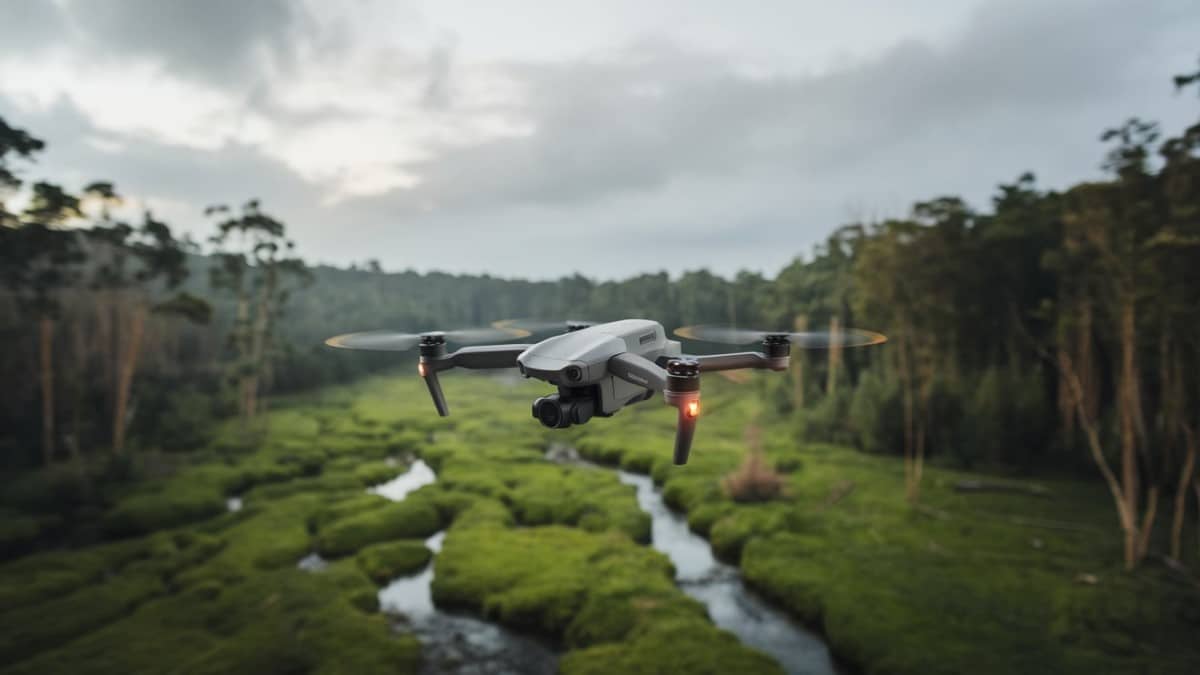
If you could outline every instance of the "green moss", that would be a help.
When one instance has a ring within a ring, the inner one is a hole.
[[[420,571],[431,560],[432,552],[420,541],[396,541],[372,545],[360,550],[356,557],[359,566],[366,575],[378,584],[385,584],[396,577]]]
[[[709,623],[703,607],[683,594],[674,586],[670,562],[657,552],[636,545],[617,533],[594,534],[558,526],[509,529],[481,516],[472,507],[452,527],[437,560],[433,588],[435,601],[444,606],[471,608],[506,624],[560,638],[580,651],[569,652],[562,665],[564,672],[675,672],[672,663],[707,663],[700,672],[777,673],[778,669],[770,659],[747,648]],[[589,649],[593,645],[612,645]]]
[[[372,486],[389,481],[404,471],[404,467],[384,461],[363,463],[354,468],[354,474],[357,480],[364,486]]]
[[[713,523],[709,532],[709,537],[715,555],[723,560],[735,562],[740,558],[742,548],[751,537],[783,529],[783,510],[766,506],[758,506],[737,509]]]
[[[566,653],[558,666],[562,675],[604,675],[610,673],[625,673],[635,675],[658,675],[664,673],[680,673],[722,675],[727,673],[762,674],[779,674],[783,672],[779,665],[766,655],[741,645],[735,637],[722,631],[717,631],[706,625],[703,619],[663,621],[652,629],[619,643],[609,643]]]
[[[429,501],[411,496],[404,501],[391,503],[333,521],[319,530],[316,539],[316,550],[324,556],[337,557],[351,554],[367,545],[394,539],[424,537],[431,535],[441,529],[442,524],[438,511]]]
[[[39,651],[62,643],[125,615],[146,599],[164,593],[164,588],[160,580],[148,575],[128,574],[106,581],[97,581],[74,592],[39,604],[8,611],[0,615],[0,625],[5,627],[0,633],[0,662],[13,662],[32,655]]]
[[[200,488],[156,494],[134,495],[122,501],[105,515],[103,525],[106,532],[115,536],[127,536],[145,533],[189,523],[216,515],[225,510],[224,498],[218,493]]]
[[[132,615],[109,624],[57,650],[44,653],[4,672],[9,673],[73,672],[83,674],[125,672],[242,673],[416,673],[420,646],[412,636],[394,636],[383,616],[365,613],[354,604],[354,597],[374,589],[355,571],[314,574],[282,569],[226,586],[216,595],[191,592],[146,603]]]

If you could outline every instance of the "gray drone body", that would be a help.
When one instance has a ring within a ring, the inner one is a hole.
[[[553,384],[558,392],[534,400],[531,415],[549,428],[563,428],[588,422],[593,416],[609,417],[627,405],[645,401],[661,391],[664,402],[678,410],[674,457],[676,464],[686,464],[699,414],[700,374],[707,371],[742,369],[787,370],[792,344],[825,349],[832,342],[826,334],[741,331],[737,337],[761,341],[762,350],[698,356],[683,355],[679,341],[669,340],[661,324],[652,320],[630,319],[594,325],[566,325],[568,332],[531,344],[503,344],[465,347],[447,353],[446,340],[478,340],[480,331],[437,332],[409,335],[382,332],[346,334],[325,341],[330,346],[352,349],[399,351],[419,347],[418,372],[425,382],[440,416],[450,414],[437,373],[453,368],[496,369],[516,367],[524,376]],[[884,340],[882,336],[856,331],[852,332],[870,339],[857,344],[874,344]],[[510,330],[505,336],[516,337]]]
[[[628,404],[649,399],[653,392],[652,383],[632,381],[618,377],[611,372],[609,362],[620,354],[635,354],[654,363],[665,357],[680,356],[680,343],[667,339],[663,327],[655,321],[631,319],[592,326],[549,338],[528,348],[517,357],[517,367],[523,375],[545,381],[560,387],[560,397],[563,391],[591,390],[595,415],[609,416]]]

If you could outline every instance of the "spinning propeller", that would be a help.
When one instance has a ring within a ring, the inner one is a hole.
[[[444,341],[462,344],[473,344],[504,341],[529,336],[531,332],[512,328],[494,326],[489,328],[473,328],[445,331],[433,331],[422,333],[405,333],[387,330],[381,330],[344,334],[326,339],[325,344],[332,347],[356,350],[381,351],[406,351],[417,347],[426,336],[440,336]]]
[[[491,342],[502,342],[530,335],[528,331],[505,327],[491,327],[427,332],[415,334],[384,330],[344,334],[327,339],[324,344],[335,348],[372,351],[406,351],[419,347],[418,372],[426,384],[438,414],[443,417],[449,414],[448,406],[437,375],[438,371],[460,366],[470,368],[498,368],[515,366],[515,357],[529,345],[493,345],[477,347],[465,347],[447,355],[446,343],[472,344]]]
[[[802,332],[768,331],[708,325],[697,325],[677,328],[674,332],[677,336],[693,340],[716,343],[738,345],[762,342],[769,338],[784,339],[794,347],[804,349],[825,349],[867,346],[884,343],[888,340],[884,335],[870,331],[855,329],[846,329],[835,331],[810,331]]]
[[[595,325],[597,322],[585,320],[571,319],[561,320],[525,319],[506,319],[491,323],[493,328],[505,330],[515,330],[523,332],[525,335],[548,332],[561,333],[572,332]]]

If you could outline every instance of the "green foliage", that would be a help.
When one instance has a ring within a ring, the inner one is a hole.
[[[969,466],[979,457],[995,464],[1009,459],[1027,468],[1033,464],[1041,449],[1045,448],[1053,427],[1052,417],[1041,378],[1036,375],[1025,375],[989,368],[975,385],[966,417],[971,422],[965,427],[964,462]]]
[[[446,606],[471,608],[507,624],[561,637],[573,648],[561,665],[563,672],[635,672],[640,673],[673,672],[679,663],[695,664],[697,672],[775,673],[779,668],[766,657],[743,646],[708,622],[702,606],[682,595],[671,581],[672,567],[662,554],[637,546],[617,533],[597,534],[556,526],[510,529],[493,520],[473,515],[477,508],[490,511],[486,501],[466,512],[452,527],[439,558],[433,586],[435,601]]]
[[[418,572],[428,563],[433,553],[420,541],[393,541],[369,546],[359,551],[356,557],[357,563],[364,573],[375,582],[382,585],[397,577]]]
[[[203,484],[189,489],[178,483],[175,489],[164,493],[135,495],[123,500],[105,515],[103,525],[105,531],[112,536],[128,536],[156,531],[208,518],[225,511],[224,499]]]
[[[895,454],[903,445],[903,408],[902,395],[898,380],[872,369],[862,375],[854,391],[848,415],[854,427],[854,445],[865,452]]]
[[[316,549],[322,556],[337,557],[351,554],[368,545],[393,539],[426,537],[435,533],[442,528],[442,521],[436,508],[427,500],[411,495],[402,502],[390,503],[336,520],[320,528],[315,539]]]

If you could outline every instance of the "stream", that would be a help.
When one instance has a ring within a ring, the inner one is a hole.
[[[791,675],[833,675],[836,671],[829,652],[822,639],[804,628],[781,611],[772,607],[744,585],[737,568],[717,561],[707,540],[690,531],[685,518],[668,507],[649,476],[617,470],[620,482],[636,487],[638,504],[652,518],[652,547],[669,556],[676,569],[676,582],[685,593],[705,604],[714,623],[737,636],[743,643],[769,654]]]
[[[745,644],[771,655],[790,675],[833,675],[837,672],[824,641],[770,605],[743,584],[738,568],[716,561],[708,541],[690,531],[685,518],[668,507],[649,476],[616,470],[620,482],[635,487],[638,506],[652,518],[652,547],[668,556],[676,569],[676,582],[685,593],[703,603],[715,624],[737,636]],[[379,591],[380,610],[394,619],[396,629],[414,633],[423,644],[421,673],[456,673],[462,675],[555,674],[559,655],[544,642],[472,616],[442,611],[434,605],[431,592],[434,559],[419,573],[396,578]],[[437,481],[434,471],[419,458],[394,479],[368,488],[368,492],[399,502],[414,490]],[[547,460],[613,470],[579,459],[572,449],[557,447],[547,453]],[[301,569],[319,573],[328,563],[314,552],[297,563]],[[425,545],[437,555],[447,534],[443,530],[425,539]]]
[[[378,595],[381,610],[394,619],[396,628],[416,635],[423,645],[421,672],[429,674],[454,673],[461,675],[548,675],[557,672],[558,655],[540,640],[515,633],[503,627],[472,616],[443,611],[434,606],[430,585],[434,576],[434,560],[418,573],[396,578],[380,590]],[[368,491],[394,501],[401,501],[412,491],[436,481],[436,475],[428,465],[418,458],[407,471],[390,481],[371,487]],[[424,544],[436,554],[440,551],[446,532],[442,531],[427,538]]]

